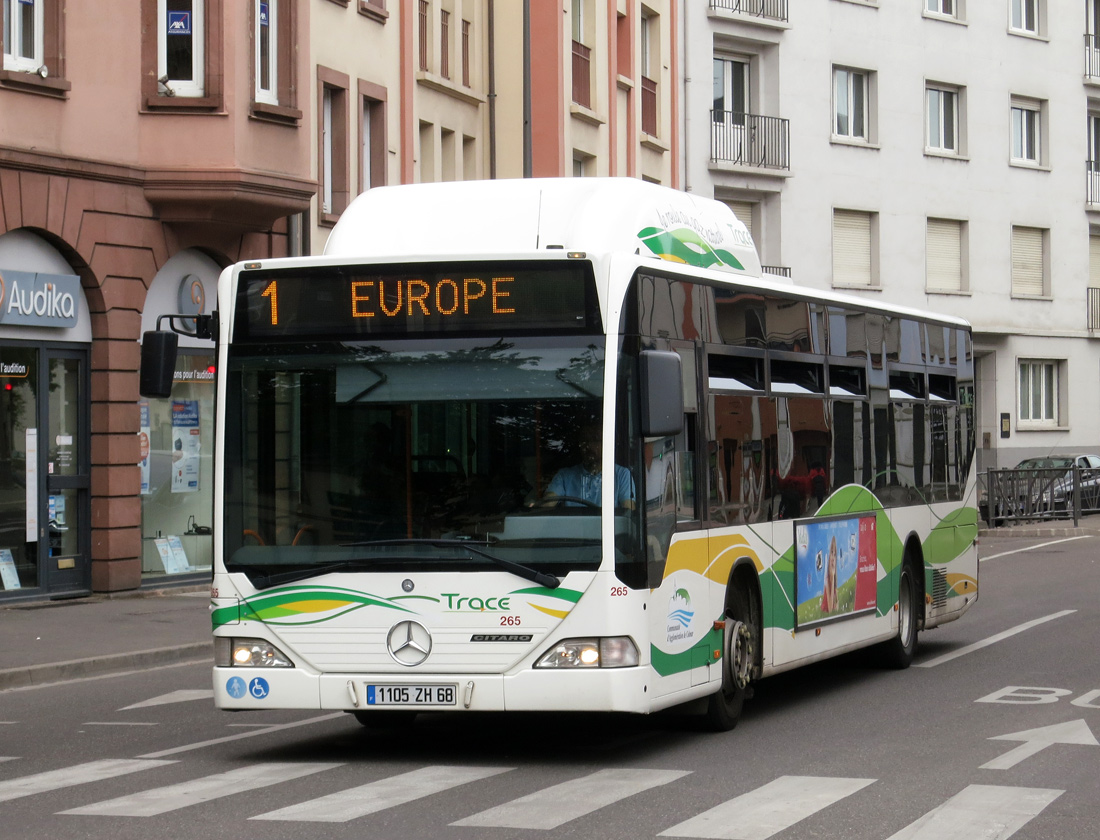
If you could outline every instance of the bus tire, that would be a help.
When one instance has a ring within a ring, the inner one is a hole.
[[[706,716],[710,728],[715,731],[730,731],[736,726],[744,704],[750,690],[749,686],[755,665],[757,636],[756,628],[752,624],[746,594],[739,588],[734,586],[729,592],[725,617],[724,644],[722,668],[723,678],[721,688],[709,698]]]
[[[898,631],[894,638],[885,643],[881,648],[884,665],[897,669],[907,669],[913,660],[917,646],[919,599],[920,590],[917,581],[914,563],[907,554],[904,560],[899,574],[898,607]]]
[[[376,711],[358,711],[352,712],[355,718],[364,728],[380,731],[404,729],[412,726],[417,715],[417,711],[405,710],[378,710]]]

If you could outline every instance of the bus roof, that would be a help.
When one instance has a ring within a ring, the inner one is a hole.
[[[393,255],[448,256],[535,252],[557,249],[598,255],[621,252],[655,255],[671,261],[759,278],[761,271],[758,253],[744,224],[721,202],[631,178],[558,178],[449,182],[373,188],[357,197],[343,213],[326,243],[325,256],[345,258],[375,258]]]

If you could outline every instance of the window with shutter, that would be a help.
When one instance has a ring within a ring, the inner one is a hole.
[[[962,263],[962,221],[930,218],[927,221],[926,248],[926,286],[929,290],[964,291]]]
[[[869,286],[873,284],[872,269],[872,239],[871,222],[872,214],[858,211],[842,210],[834,210],[833,231],[833,284],[848,286]]]
[[[1044,264],[1044,230],[1037,228],[1014,226],[1012,230],[1011,289],[1013,295],[1026,296],[1042,296],[1046,294]]]

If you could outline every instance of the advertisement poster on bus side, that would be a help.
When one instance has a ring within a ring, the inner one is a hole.
[[[797,615],[796,627],[802,629],[835,619],[861,614],[876,608],[878,571],[876,517],[872,514],[857,516],[834,517],[802,521],[796,524],[795,558]]]
[[[172,493],[198,492],[199,487],[200,454],[200,427],[199,400],[184,400],[172,402],[172,484],[171,489]]]

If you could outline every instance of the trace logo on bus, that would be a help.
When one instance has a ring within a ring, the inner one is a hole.
[[[691,596],[686,588],[676,588],[669,602],[666,630],[668,643],[688,642],[694,639],[694,630],[692,626],[695,612],[691,609]]]

